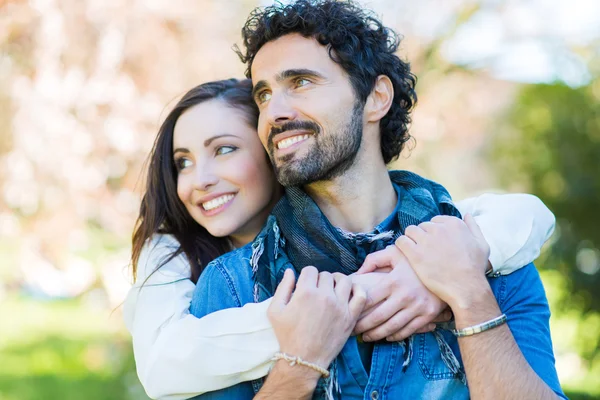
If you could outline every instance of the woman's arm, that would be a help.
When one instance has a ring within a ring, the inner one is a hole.
[[[279,347],[266,312],[270,301],[219,311],[200,319],[189,314],[190,303],[195,286],[189,278],[190,270],[185,256],[181,255],[169,261],[156,272],[151,274],[177,247],[175,239],[166,235],[156,236],[147,244],[140,257],[136,284],[130,291],[124,304],[124,316],[126,325],[132,335],[134,352],[139,379],[150,397],[164,399],[184,399],[209,391],[231,386],[237,383],[265,376],[272,364],[270,360]]]
[[[466,199],[455,203],[461,214],[470,214],[474,217],[490,247],[490,255],[489,260],[495,273],[502,275],[508,274],[532,262],[539,256],[542,245],[548,240],[554,231],[555,219],[552,213],[538,197],[527,194],[484,194],[477,197]]]

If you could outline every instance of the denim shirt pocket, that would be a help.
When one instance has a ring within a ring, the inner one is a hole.
[[[437,380],[465,380],[464,370],[458,349],[458,342],[451,332],[444,330],[438,330],[434,333],[418,334],[414,343],[418,346],[418,361],[419,367],[425,379],[432,381]]]

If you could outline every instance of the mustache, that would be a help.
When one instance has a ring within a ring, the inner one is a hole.
[[[320,132],[320,128],[315,122],[309,121],[290,121],[285,123],[278,127],[272,127],[269,134],[268,140],[269,144],[272,144],[274,136],[289,131],[298,130],[311,131],[316,134]]]

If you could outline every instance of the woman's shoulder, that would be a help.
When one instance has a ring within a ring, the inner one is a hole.
[[[142,282],[152,277],[152,280],[158,279],[159,281],[183,278],[189,279],[191,273],[191,269],[188,261],[184,253],[176,254],[180,247],[178,240],[173,235],[167,234],[156,234],[147,240],[142,249],[138,262],[136,274],[136,282]]]

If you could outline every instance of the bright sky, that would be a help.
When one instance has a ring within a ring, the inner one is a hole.
[[[497,78],[525,82],[550,82],[558,79],[574,86],[583,85],[591,79],[586,65],[593,55],[590,44],[596,42],[596,58],[600,55],[600,0],[480,0],[481,8],[468,23],[464,24],[443,47],[443,55],[452,62],[488,69]],[[456,14],[456,10],[471,0],[423,0],[419,2],[404,0],[372,0],[364,3],[373,8],[389,23],[408,26],[413,34],[434,38],[444,31],[450,21]]]
[[[363,5],[373,10],[382,17],[385,24],[398,27],[399,33],[419,36],[432,39],[443,33],[456,14],[456,10],[473,3],[481,4],[481,8],[471,20],[460,28],[453,38],[447,41],[443,47],[443,54],[449,61],[477,68],[487,68],[493,76],[502,79],[535,83],[561,80],[570,85],[577,86],[588,83],[591,77],[587,67],[591,56],[600,57],[600,0],[400,0],[357,0]],[[263,5],[273,4],[273,0],[261,0]],[[594,41],[596,47],[594,55],[590,50]],[[294,0],[282,0],[288,3]]]
[[[591,78],[586,66],[588,59],[593,54],[578,50],[590,45],[595,39],[598,47],[600,38],[600,0],[530,0],[528,1],[507,1],[507,8],[501,13],[490,11],[481,11],[468,23],[459,30],[453,40],[449,41],[444,49],[444,55],[450,60],[457,63],[488,67],[491,73],[499,78],[527,82],[546,82],[556,80],[561,80],[570,85],[577,86],[587,83]]]

